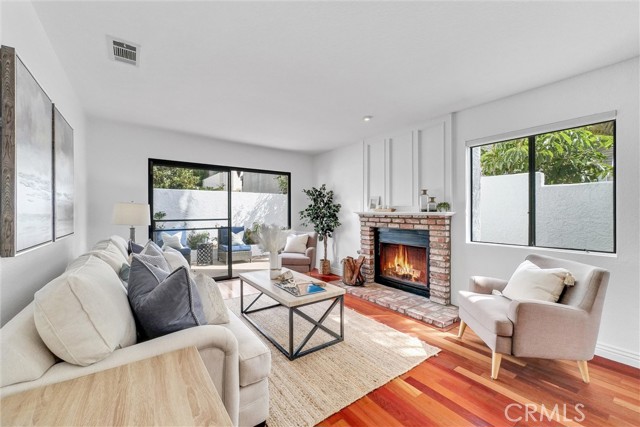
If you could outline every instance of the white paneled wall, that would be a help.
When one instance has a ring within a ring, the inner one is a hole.
[[[418,211],[418,192],[425,188],[429,190],[429,194],[436,197],[437,201],[451,201],[451,114],[422,125],[372,138],[366,139],[363,144],[364,174],[363,203],[366,208],[371,199],[381,197],[381,205],[395,208],[399,211]]]

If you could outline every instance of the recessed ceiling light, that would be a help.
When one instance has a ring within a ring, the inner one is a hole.
[[[369,116],[364,116],[363,119],[364,122],[368,122],[372,120],[373,116],[367,115]]]

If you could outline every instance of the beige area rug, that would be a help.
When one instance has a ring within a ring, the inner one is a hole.
[[[439,349],[364,316],[345,307],[344,341],[292,361],[287,358],[260,334],[255,332],[272,351],[272,371],[270,375],[270,413],[267,423],[270,427],[289,426],[310,426],[315,425],[355,401],[438,353]],[[288,332],[288,314],[286,308],[279,307],[251,314],[251,318],[268,331],[286,348],[285,342]],[[310,324],[294,314],[295,346],[300,342],[311,328]],[[330,304],[323,302],[305,307],[300,310],[318,320]],[[339,304],[322,324],[339,333]],[[331,339],[329,334],[319,330],[309,344],[313,346]],[[231,310],[239,316],[239,297],[225,301]],[[275,303],[266,296],[262,296],[259,302],[265,301],[265,305]],[[255,299],[255,295],[245,296],[245,306]],[[243,319],[251,329],[256,330]]]

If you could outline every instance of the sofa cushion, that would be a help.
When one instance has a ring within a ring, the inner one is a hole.
[[[239,381],[241,388],[260,381],[268,377],[271,369],[271,354],[269,350],[266,346],[237,316],[230,312],[229,315],[229,323],[220,325],[232,331],[238,342],[239,364]]]
[[[104,359],[116,349],[126,347],[135,343],[136,339],[135,323],[127,299],[126,292],[114,270],[99,258],[91,255],[82,257],[82,262],[76,263],[74,267],[50,282],[34,294],[34,321],[40,337],[53,353],[68,363],[85,366]]]
[[[295,253],[289,253],[287,252],[280,255],[283,264],[290,265],[309,265],[311,261],[309,257],[303,254]]]
[[[0,336],[0,388],[21,382],[30,381],[40,378],[48,369],[56,363],[55,355],[50,351],[42,340],[36,328],[33,313],[35,304],[31,303],[1,328]]]
[[[469,291],[459,291],[458,305],[482,324],[493,333],[500,336],[511,337],[513,334],[513,324],[507,315],[509,305],[511,301],[503,296],[484,294],[480,294]]]
[[[291,234],[287,236],[286,246],[285,244],[284,252],[289,253],[298,253],[303,254],[306,252],[308,240],[310,235],[306,234],[295,235]]]
[[[192,327],[206,324],[207,322],[195,283],[191,280],[187,269],[181,267],[169,274],[162,270],[145,262],[142,255],[133,255],[128,288],[128,298],[135,315],[147,338],[154,338]]]
[[[223,324],[229,322],[229,316],[228,311],[217,283],[212,278],[201,273],[195,275],[194,280],[200,296],[206,319],[208,324]]]

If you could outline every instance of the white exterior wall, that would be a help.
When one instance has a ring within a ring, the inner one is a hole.
[[[536,245],[560,248],[587,249],[597,251],[613,251],[613,182],[601,182],[577,184],[545,185],[543,173],[536,173]],[[528,174],[512,174],[514,175],[486,176],[481,178],[478,202],[474,208],[479,218],[474,224],[473,237],[474,241],[520,244],[526,245],[528,241]]]
[[[154,189],[154,212],[163,211],[168,215],[164,219],[181,219],[226,218],[228,213],[227,203],[228,195],[226,191],[214,191],[163,189]],[[232,217],[231,226],[243,226],[250,229],[254,222],[269,224],[275,224],[283,227],[287,227],[287,195],[279,194],[239,192],[232,192]],[[167,223],[165,228],[182,228],[182,223]],[[188,222],[185,228],[192,227],[203,227],[200,222]],[[218,221],[218,226],[227,226],[226,221]],[[205,222],[207,227],[211,226],[212,222]]]
[[[0,6],[1,13],[0,30],[0,44],[15,48],[18,55],[74,130],[74,167],[75,179],[74,198],[75,234],[23,253],[11,258],[0,258],[0,324],[3,325],[33,300],[34,293],[64,270],[69,261],[86,249],[87,220],[86,159],[85,113],[62,67],[35,11],[31,2],[9,2],[1,1]]]

